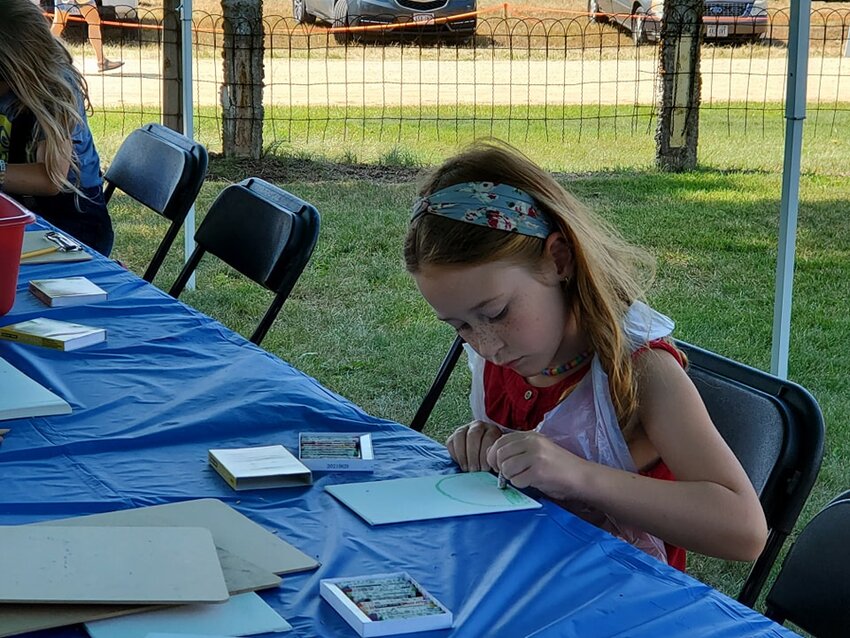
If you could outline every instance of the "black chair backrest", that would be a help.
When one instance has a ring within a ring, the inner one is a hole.
[[[678,341],[678,346],[687,354],[689,362],[688,373],[695,384],[717,428],[739,460],[758,493],[769,526],[769,537],[765,548],[754,564],[738,596],[740,602],[752,606],[758,597],[781,548],[793,528],[817,476],[823,455],[824,423],[820,408],[810,393],[800,386],[689,344]],[[422,430],[460,355],[462,340],[457,336],[411,424],[411,429]]]
[[[275,298],[251,338],[252,343],[260,344],[310,258],[317,242],[320,224],[319,213],[313,206],[289,193],[258,178],[249,178],[237,184],[226,187],[214,201],[195,235],[196,248],[170,290],[172,296],[179,296],[204,254],[209,252],[239,272],[275,294]]]
[[[676,344],[688,355],[688,373],[696,385],[714,423],[743,466],[758,494],[767,520],[769,535],[766,547],[754,564],[738,596],[739,601],[749,606],[755,603],[781,548],[794,526],[816,479],[823,458],[824,424],[821,410],[812,395],[801,386],[689,344],[680,342]]]
[[[806,525],[787,554],[780,571],[766,597],[766,616],[780,623],[789,620],[817,638],[843,638],[850,633],[850,537],[850,490],[835,498]]]
[[[206,176],[208,157],[206,150],[201,144],[160,124],[150,123],[132,132],[123,142],[104,176],[106,184],[104,195],[108,203],[116,188],[172,222],[143,276],[148,282],[153,280],[198,194]]]

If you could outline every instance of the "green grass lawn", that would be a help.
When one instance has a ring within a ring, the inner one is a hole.
[[[486,104],[433,107],[266,107],[263,136],[265,152],[270,157],[322,159],[345,164],[362,163],[410,167],[433,165],[464,143],[483,137],[496,137],[510,142],[553,171],[581,172],[644,169],[653,166],[655,119],[651,106],[632,105],[610,106],[601,105],[497,106]],[[781,174],[785,124],[782,104],[728,102],[701,108],[699,155],[701,165],[727,171],[764,171]],[[805,122],[804,172],[823,174],[848,174],[850,103],[835,103],[810,107]],[[136,127],[159,118],[159,109],[127,105],[92,117],[90,123],[102,155],[109,159],[125,136]],[[195,112],[195,136],[212,152],[221,152],[221,114],[219,109],[204,107]]]
[[[375,415],[409,423],[453,336],[451,330],[437,322],[402,267],[401,244],[414,191],[415,166],[434,162],[456,148],[456,140],[420,133],[418,140],[367,138],[370,142],[344,141],[337,130],[295,152],[295,145],[280,145],[277,156],[255,163],[211,162],[211,175],[198,201],[199,218],[226,183],[252,174],[263,175],[317,206],[323,217],[318,248],[263,346]],[[684,175],[661,174],[652,169],[652,135],[601,130],[578,139],[575,133],[549,139],[539,124],[515,142],[531,156],[559,173],[562,183],[620,227],[627,237],[649,248],[658,258],[658,277],[648,301],[677,321],[676,336],[764,370],[769,367],[781,176],[782,110],[762,128],[731,136],[726,116],[705,115],[701,124],[701,169]],[[832,496],[848,486],[850,455],[850,403],[848,393],[850,319],[846,307],[850,292],[850,186],[847,175],[848,137],[809,125],[802,181],[789,376],[813,392],[825,413],[828,434],[823,470],[800,522],[805,522]],[[270,297],[209,259],[199,271],[197,291],[184,292],[185,301],[248,336]],[[165,226],[118,195],[111,206],[118,234],[114,256],[141,273]],[[428,424],[427,434],[439,440],[469,418],[466,369],[460,366]],[[693,575],[731,594],[737,592],[746,567],[696,557],[690,564]],[[180,256],[175,248],[156,282],[166,289],[175,278]],[[372,167],[335,164],[336,159],[386,165],[383,177]],[[101,148],[108,159],[120,137],[102,136]],[[93,129],[115,129],[111,123],[94,118]]]

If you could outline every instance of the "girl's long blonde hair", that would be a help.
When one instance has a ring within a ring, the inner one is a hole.
[[[611,396],[621,428],[626,428],[637,409],[635,381],[630,348],[623,330],[625,314],[633,301],[641,299],[654,278],[654,259],[646,252],[626,242],[612,226],[594,214],[569,193],[550,175],[514,148],[497,141],[477,142],[430,173],[420,186],[419,195],[423,197],[457,183],[484,181],[509,184],[527,192],[563,233],[573,253],[574,276],[568,287],[571,306],[581,328],[587,336],[609,378]],[[474,265],[501,260],[527,265],[534,269],[540,266],[544,251],[544,240],[457,221],[426,213],[414,219],[408,230],[404,251],[407,271],[415,274],[422,265]]]
[[[36,139],[43,139],[45,146],[44,162],[50,181],[63,191],[76,191],[80,173],[79,163],[70,141],[77,127],[83,125],[79,100],[83,100],[86,108],[90,108],[86,81],[72,63],[72,57],[63,44],[51,34],[45,16],[32,0],[0,0],[0,81],[8,84],[18,103],[17,115],[26,108],[34,115]],[[73,183],[60,167],[67,164],[71,165],[71,171],[76,177]]]

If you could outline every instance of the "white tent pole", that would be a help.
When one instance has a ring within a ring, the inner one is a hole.
[[[182,90],[183,120],[183,131],[190,139],[194,137],[193,110],[193,89],[192,60],[193,50],[192,15],[193,11],[192,0],[183,0],[180,6],[181,34]],[[184,263],[187,262],[194,249],[195,217],[195,208],[193,203],[185,219],[184,226]],[[195,276],[193,272],[187,283],[186,288],[195,289]]]
[[[780,211],[780,231],[777,262],[772,343],[771,372],[780,378],[787,379],[790,337],[791,311],[800,176],[803,122],[806,114],[806,88],[809,44],[811,0],[792,0],[788,41],[788,51],[785,118],[786,122],[784,159]]]

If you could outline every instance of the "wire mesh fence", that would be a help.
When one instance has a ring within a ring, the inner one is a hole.
[[[402,143],[426,138],[452,143],[487,135],[518,142],[533,135],[552,141],[597,136],[651,136],[656,123],[659,79],[657,18],[644,13],[626,14],[597,13],[599,4],[591,0],[589,13],[506,5],[448,18],[434,17],[422,22],[382,23],[377,17],[353,16],[303,24],[290,17],[263,16],[262,21],[229,25],[221,16],[195,12],[192,22],[193,88],[196,135],[213,150],[221,148],[225,26],[262,44],[262,74],[244,72],[234,81],[241,86],[262,85],[263,142],[272,152],[277,146],[380,139]],[[724,119],[728,137],[763,134],[766,121],[784,108],[790,10],[780,8],[752,16],[754,3],[737,3],[749,7],[747,15],[737,15],[732,2],[706,1],[701,51],[701,110]],[[163,56],[163,41],[169,36],[160,13],[139,11],[138,22],[107,26],[107,47],[126,62],[120,73],[87,75],[101,133],[125,135],[140,124],[167,116],[164,78],[175,76],[177,61]],[[807,128],[833,136],[850,118],[850,9],[818,9],[811,14]],[[94,71],[95,63],[79,35],[69,34],[84,71]]]

